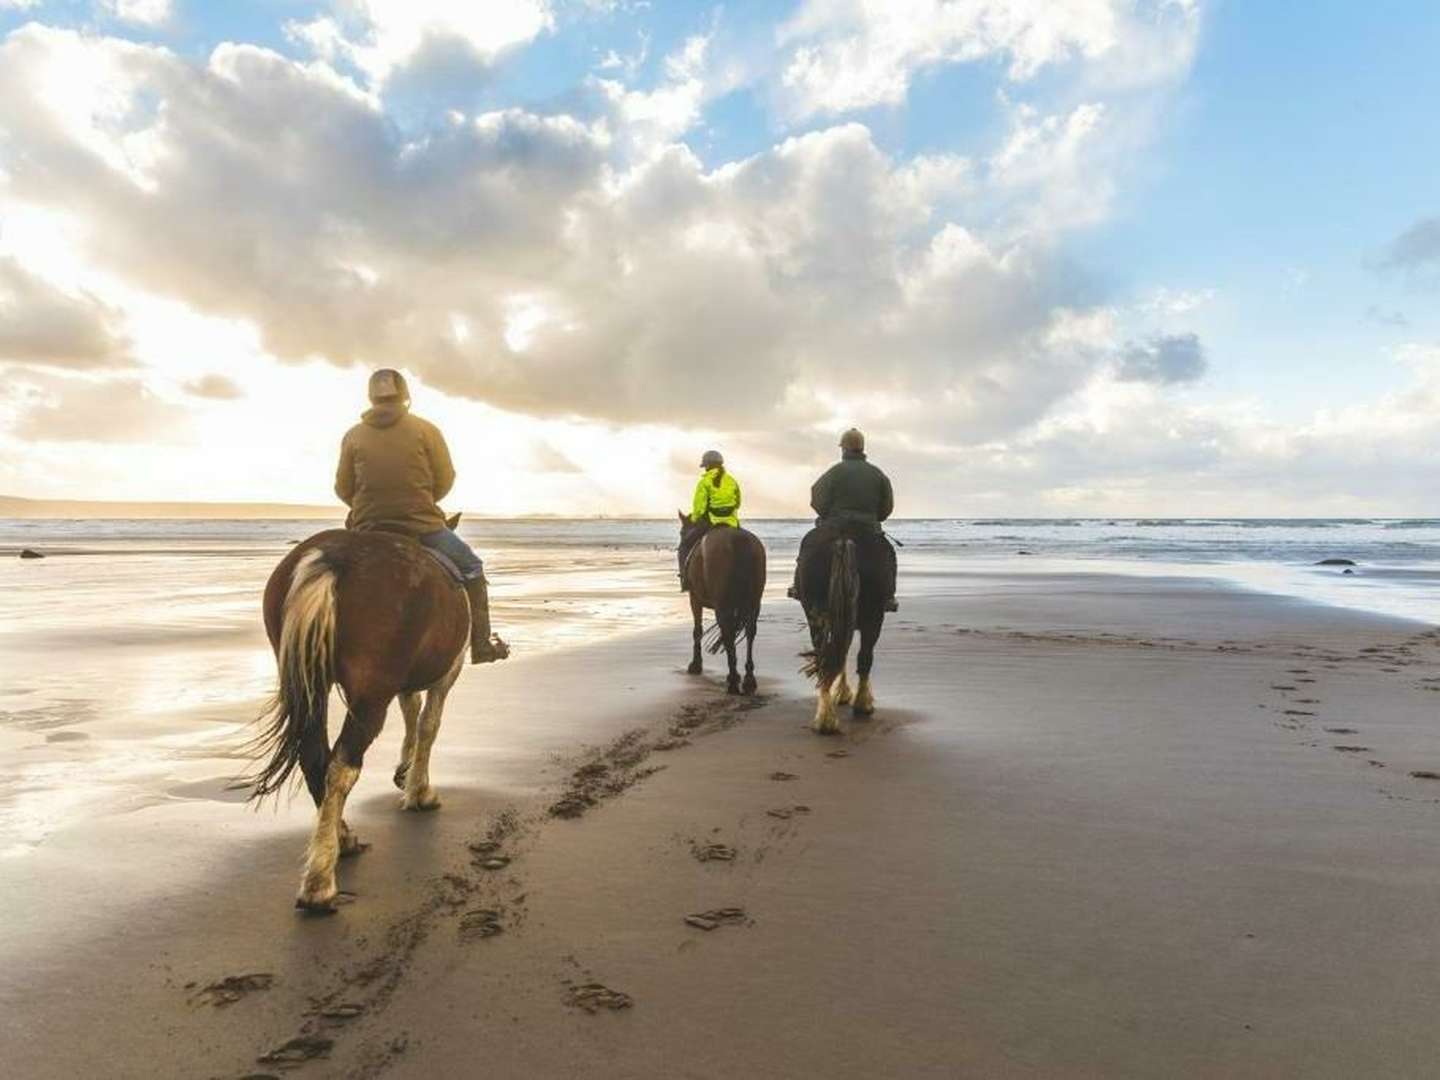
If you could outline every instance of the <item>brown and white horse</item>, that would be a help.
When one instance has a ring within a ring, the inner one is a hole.
[[[702,673],[703,609],[709,607],[716,613],[716,638],[709,648],[712,653],[724,648],[728,662],[727,692],[753,694],[758,686],[754,674],[753,647],[766,577],[766,553],[763,544],[753,533],[738,527],[718,526],[709,528],[692,550],[684,569],[693,618],[693,656],[687,671],[693,675]],[[746,641],[746,663],[743,684],[737,671],[736,638],[743,631]],[[702,526],[693,524],[683,511],[679,513],[682,541]]]
[[[429,761],[447,694],[461,672],[468,643],[470,613],[465,593],[414,539],[389,533],[330,530],[314,535],[291,550],[272,573],[264,593],[264,622],[278,665],[278,687],[252,748],[265,761],[247,781],[253,800],[283,790],[298,765],[319,811],[295,906],[312,911],[331,911],[337,893],[336,860],[364,849],[343,818],[345,799],[359,777],[366,749],[382,729],[390,702],[398,697],[406,730],[395,781],[403,789],[402,810],[435,810],[441,803],[429,781]],[[328,739],[327,718],[329,691],[338,684],[346,709],[344,724],[332,749]]]

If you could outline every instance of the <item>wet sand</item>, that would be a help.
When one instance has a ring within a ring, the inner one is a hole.
[[[187,778],[179,790],[51,835],[29,858],[3,863],[0,1028],[7,1075],[28,1076],[545,1076],[1423,1076],[1437,1053],[1440,780],[1440,744],[1434,725],[1440,642],[1427,627],[1181,580],[1034,575],[956,597],[909,598],[882,641],[875,677],[879,714],[825,740],[807,731],[812,699],[794,671],[802,637],[793,606],[772,594],[761,630],[759,697],[727,698],[713,676],[690,680],[685,624],[466,672],[450,701],[433,768],[445,805],[437,815],[401,815],[389,777],[399,739],[397,716],[373,751],[347,817],[372,850],[342,866],[341,887],[356,897],[331,918],[302,918],[289,908],[310,813],[303,802],[257,816],[224,799],[218,775]]]

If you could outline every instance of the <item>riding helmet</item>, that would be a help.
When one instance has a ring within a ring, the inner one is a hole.
[[[702,456],[700,466],[703,470],[723,466],[724,462],[722,454],[716,450],[707,450]]]

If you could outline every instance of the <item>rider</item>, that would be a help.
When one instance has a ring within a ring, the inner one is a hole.
[[[741,491],[738,483],[725,467],[723,457],[718,450],[707,450],[702,456],[700,467],[702,471],[694,492],[690,521],[699,527],[688,531],[681,541],[679,551],[681,591],[688,591],[685,568],[688,557],[695,545],[711,527],[722,526],[740,528],[738,513],[741,502]]]
[[[345,527],[361,531],[379,530],[403,533],[447,557],[460,571],[471,607],[471,663],[486,663],[505,658],[509,650],[498,638],[492,641],[486,580],[482,561],[448,525],[437,503],[450,491],[456,475],[444,437],[433,424],[410,413],[409,389],[401,372],[391,369],[376,370],[369,379],[368,393],[372,406],[343,438],[334,491],[350,509]]]
[[[802,600],[803,567],[808,556],[817,546],[847,533],[873,542],[886,561],[887,575],[885,610],[892,612],[899,610],[895,597],[896,567],[895,551],[880,526],[892,514],[894,503],[891,483],[886,474],[866,459],[864,434],[853,427],[841,435],[839,445],[843,457],[817,480],[811,490],[811,506],[817,512],[816,526],[802,540],[797,558],[794,583],[787,593],[792,599]]]

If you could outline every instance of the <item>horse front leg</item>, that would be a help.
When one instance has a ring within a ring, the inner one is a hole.
[[[442,801],[429,782],[429,765],[432,748],[438,733],[446,697],[460,673],[465,657],[462,650],[445,677],[426,692],[424,705],[419,717],[410,766],[407,772],[401,804],[402,809],[412,811],[431,811],[439,808]]]
[[[325,781],[325,792],[318,809],[316,825],[307,849],[305,866],[295,906],[304,910],[326,912],[331,911],[338,891],[335,872],[342,845],[342,837],[348,835],[353,845],[358,843],[343,822],[344,802],[360,775],[365,751],[383,726],[388,699],[379,701],[356,699],[352,704],[327,766]]]
[[[691,604],[693,623],[692,640],[693,644],[692,659],[687,669],[687,673],[691,675],[699,675],[703,672],[702,649],[703,625],[703,606],[694,591],[696,586],[692,585]]]
[[[394,785],[403,791],[405,787],[405,778],[410,766],[416,743],[417,724],[422,705],[420,693],[402,693],[399,697],[399,703],[404,719],[405,731],[398,762],[393,775]]]
[[[871,675],[874,658],[874,650],[883,626],[884,612],[880,610],[866,615],[862,620],[860,649],[857,658],[857,669],[859,684],[855,694],[852,709],[854,715],[868,717],[874,713],[875,705]]]

